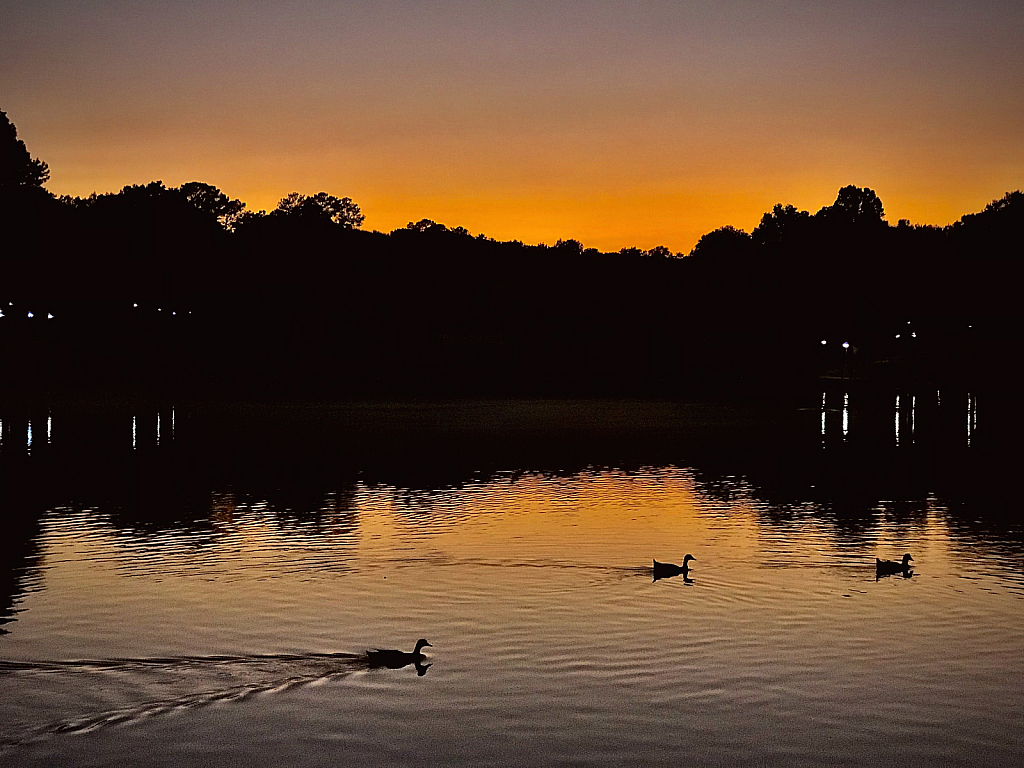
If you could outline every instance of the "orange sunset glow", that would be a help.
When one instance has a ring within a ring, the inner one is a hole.
[[[9,7],[0,34],[0,103],[35,156],[50,164],[50,192],[81,196],[160,179],[170,186],[197,179],[215,185],[253,210],[270,209],[289,191],[353,197],[366,215],[364,228],[388,231],[424,217],[496,238],[538,243],[571,237],[600,250],[664,245],[687,253],[702,234],[728,224],[748,230],[778,201],[813,211],[834,201],[836,189],[846,184],[869,185],[884,200],[887,220],[944,225],[1021,185],[1024,171],[1024,15],[1021,4],[994,0],[968,4],[865,2],[836,7],[807,2],[585,3],[401,2],[395,4],[225,1],[210,3],[72,3],[44,0]]]

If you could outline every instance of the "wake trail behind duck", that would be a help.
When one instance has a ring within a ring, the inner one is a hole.
[[[142,721],[151,717],[226,702],[238,702],[255,695],[277,692],[351,674],[368,667],[365,656],[342,653],[324,654],[284,654],[49,661],[0,661],[0,747],[14,746],[63,734],[80,734],[111,726]]]

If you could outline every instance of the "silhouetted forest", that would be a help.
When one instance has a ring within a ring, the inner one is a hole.
[[[688,256],[663,248],[603,253],[568,238],[550,246],[503,242],[424,219],[389,233],[363,231],[360,207],[347,196],[291,194],[271,212],[252,212],[208,183],[192,182],[173,189],[159,181],[85,198],[56,197],[46,190],[47,164],[32,157],[4,112],[0,112],[0,216],[3,280],[0,286],[0,372],[5,388],[170,390],[201,394],[325,394],[342,396],[529,395],[678,395],[721,392],[788,392],[827,376],[884,382],[937,381],[1000,389],[1015,388],[1013,348],[1019,329],[1024,192],[1011,192],[947,227],[887,223],[882,202],[870,188],[843,187],[833,204],[813,213],[778,203],[750,234],[727,226],[704,235]]]

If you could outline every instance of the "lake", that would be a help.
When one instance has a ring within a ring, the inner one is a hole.
[[[3,503],[0,588],[0,764],[21,766],[634,765],[1024,765],[1024,536],[1013,403],[966,391],[863,392],[835,382],[798,402],[781,404],[542,400],[384,403],[13,401],[0,403]],[[426,659],[394,669],[369,664],[367,648],[411,649],[427,638]],[[680,564],[687,553],[694,556],[687,574],[653,580],[652,560]],[[913,570],[879,576],[875,559],[899,560],[907,552]]]

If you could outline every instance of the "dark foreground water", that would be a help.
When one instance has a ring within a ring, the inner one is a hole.
[[[0,764],[22,766],[617,765],[1024,765],[1024,533],[1016,452],[1005,428],[1006,409],[968,391],[866,396],[836,388],[800,408],[620,402],[539,401],[362,405],[221,405],[174,403],[7,403],[1,406],[3,484],[0,634]],[[363,654],[370,647],[411,648],[420,636],[432,642],[425,662],[398,669],[371,668]],[[653,581],[651,559],[679,563],[687,552],[697,557],[688,575]],[[876,579],[875,558],[898,559],[909,551],[914,571]]]

